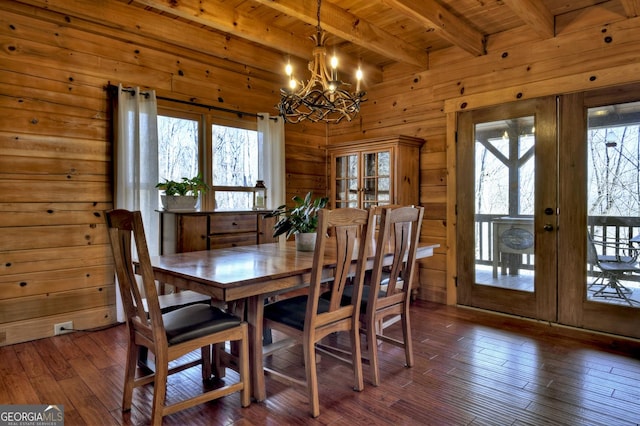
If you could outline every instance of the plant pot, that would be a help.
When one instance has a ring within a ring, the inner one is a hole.
[[[161,198],[162,204],[164,209],[168,211],[195,211],[198,200],[198,197],[190,196],[191,195],[183,196],[172,196],[162,195]]]
[[[314,233],[299,233],[295,234],[296,249],[299,251],[314,251],[315,247],[317,233],[313,232]]]

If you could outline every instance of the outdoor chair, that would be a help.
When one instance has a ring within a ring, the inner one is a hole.
[[[595,279],[588,285],[589,290],[596,288],[591,297],[614,298],[618,298],[623,300],[631,306],[635,303],[640,305],[640,301],[635,300],[630,298],[631,290],[624,286],[622,282],[625,278],[629,278],[629,274],[636,273],[640,273],[640,266],[637,262],[638,251],[627,244],[608,242],[596,241],[588,232],[587,253],[587,260],[589,264],[599,269]],[[606,255],[598,252],[597,246],[613,249],[615,254]]]

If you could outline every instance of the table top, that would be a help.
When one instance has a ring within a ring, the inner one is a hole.
[[[308,282],[313,260],[314,253],[297,251],[294,242],[272,243],[156,256],[151,259],[156,279],[162,282],[205,293],[220,300],[229,301],[260,294],[265,294],[293,288]],[[417,252],[418,259],[434,255],[432,251],[440,245],[421,243]],[[328,246],[325,265],[330,275],[332,251]],[[368,269],[372,268],[374,258],[370,255]]]

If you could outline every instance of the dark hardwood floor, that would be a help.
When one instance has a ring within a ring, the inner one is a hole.
[[[365,390],[359,393],[352,390],[352,376],[349,368],[325,356],[319,363],[321,414],[317,419],[309,418],[306,395],[302,389],[285,385],[267,377],[268,400],[243,409],[236,395],[174,414],[164,420],[167,425],[256,425],[313,424],[352,425],[369,424],[494,425],[633,425],[640,424],[640,343],[467,309],[416,301],[412,309],[415,367],[403,368],[403,355],[399,348],[381,344],[381,385],[373,388],[368,381],[369,366],[365,366]],[[120,411],[123,366],[126,350],[126,329],[121,325],[99,331],[81,332],[0,348],[0,404],[64,404],[65,425],[90,425],[147,424],[150,418],[151,386],[134,392],[134,409],[128,414]],[[200,370],[196,368],[173,375],[169,382],[169,397],[174,398],[201,390]],[[295,347],[283,355],[273,356],[268,362],[303,372],[299,350]],[[397,324],[388,329],[388,334],[399,333]],[[234,379],[235,372],[228,372],[229,379]]]

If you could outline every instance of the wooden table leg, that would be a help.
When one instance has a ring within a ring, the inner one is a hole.
[[[252,393],[256,401],[264,401],[266,398],[266,392],[264,376],[263,359],[263,324],[264,302],[262,296],[253,296],[248,298],[247,315],[247,320],[249,327],[250,353],[250,364]]]

